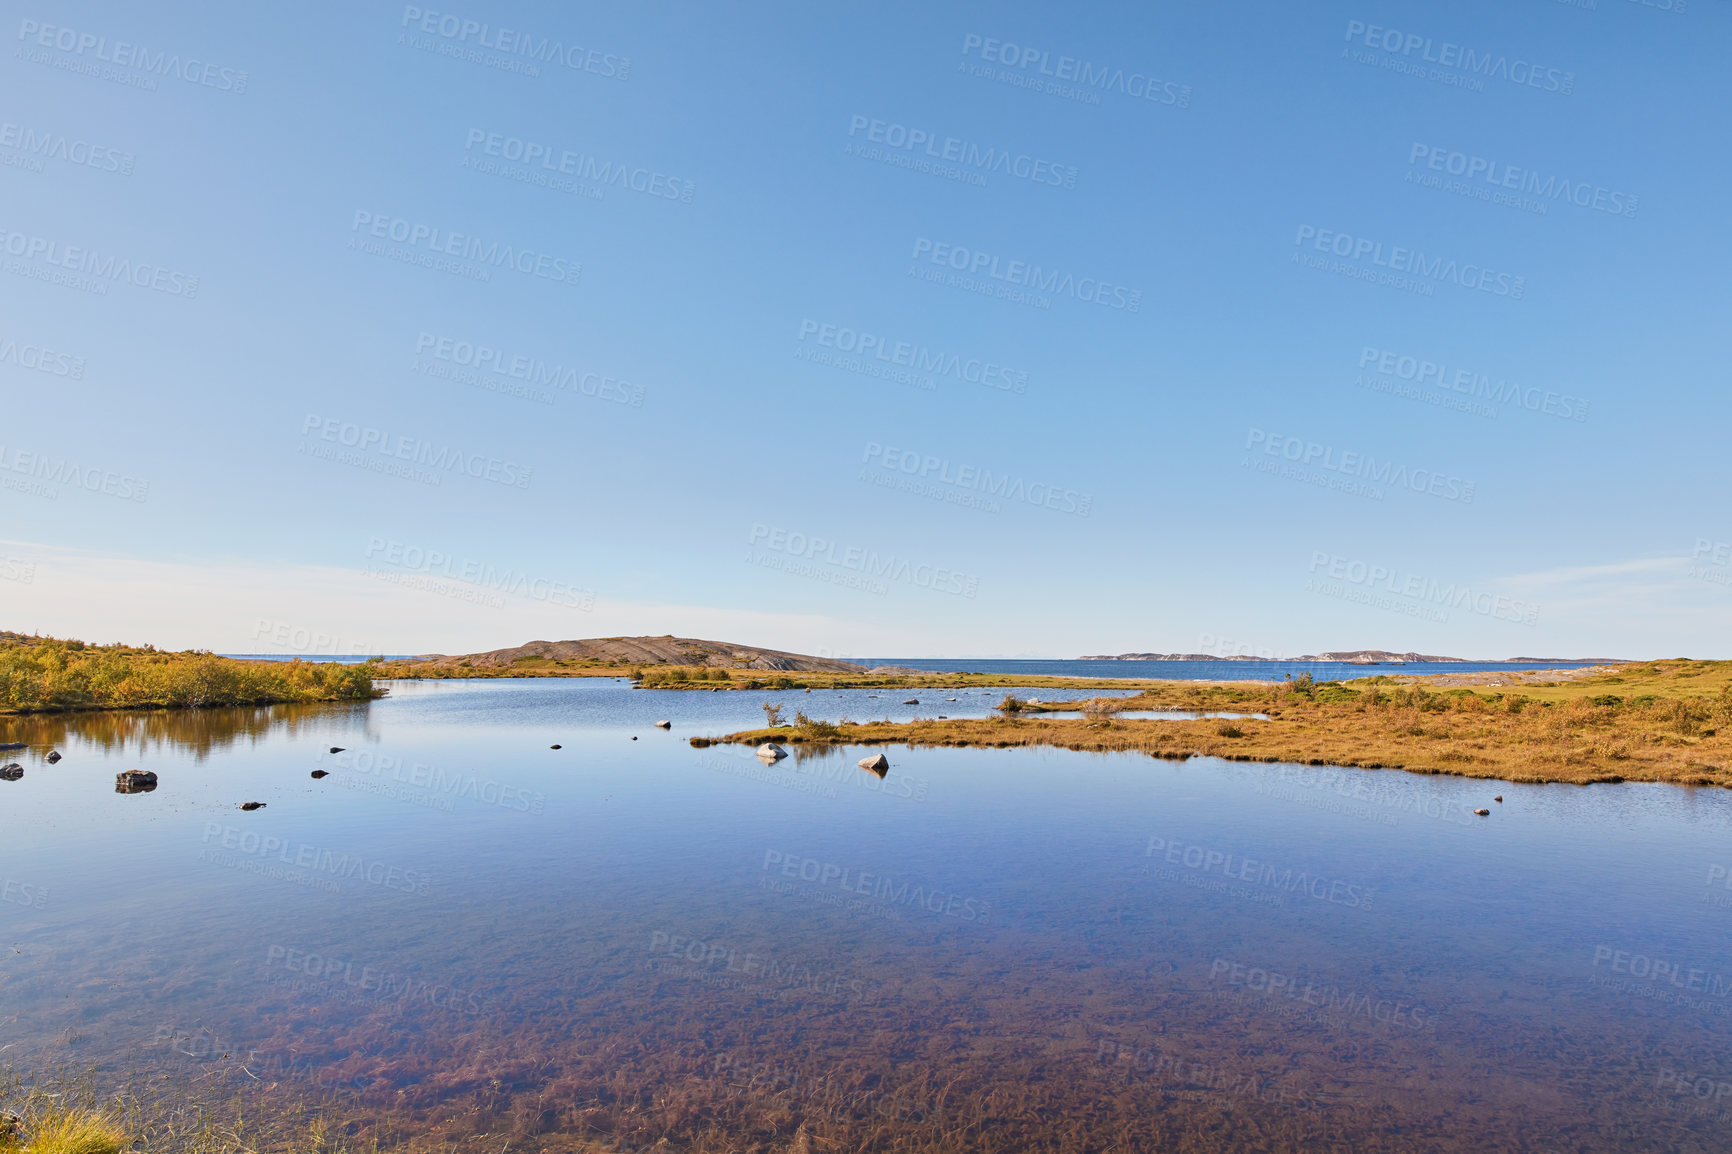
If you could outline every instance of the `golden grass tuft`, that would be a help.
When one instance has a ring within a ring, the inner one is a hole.
[[[112,1115],[102,1111],[75,1108],[62,1110],[50,1110],[28,1120],[22,1128],[22,1145],[14,1144],[0,1149],[21,1149],[24,1154],[118,1154],[126,1146],[126,1134]]]

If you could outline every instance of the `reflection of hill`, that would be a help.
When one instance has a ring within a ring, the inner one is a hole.
[[[333,703],[191,709],[141,710],[22,715],[0,719],[0,740],[28,742],[32,747],[61,746],[72,740],[87,741],[113,753],[129,747],[143,749],[167,746],[177,753],[191,753],[200,761],[213,752],[224,751],[242,740],[252,743],[268,734],[365,732],[369,703]]]

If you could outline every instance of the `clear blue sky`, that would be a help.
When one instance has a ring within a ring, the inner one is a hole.
[[[1520,3],[1164,4],[1079,12],[1052,5],[307,5],[228,9],[88,3],[11,6],[0,90],[0,446],[0,627],[231,651],[460,651],[555,637],[677,632],[834,653],[990,656],[1379,647],[1466,656],[1732,656],[1732,517],[1725,502],[1728,395],[1724,109],[1732,106],[1732,8],[1696,0],[1679,12],[1625,0]]]

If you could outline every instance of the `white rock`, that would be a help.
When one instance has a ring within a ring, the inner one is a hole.
[[[780,760],[788,756],[787,751],[775,743],[764,743],[757,748],[756,754],[760,759],[770,763]]]

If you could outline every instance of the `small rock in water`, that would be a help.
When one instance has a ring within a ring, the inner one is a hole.
[[[1494,797],[1494,801],[1498,803],[1502,803],[1504,798],[1500,795]]]
[[[250,812],[265,807],[266,803],[252,801],[241,804],[239,808],[243,811]]]
[[[630,739],[634,741],[638,740],[638,739],[635,735]]]
[[[860,769],[877,772],[889,770],[890,766],[887,756],[881,752],[862,759],[857,763]]]
[[[671,729],[671,722],[666,720],[662,720],[654,723],[655,727],[665,729]]]
[[[27,743],[23,742],[0,742],[0,750],[12,750],[27,748]]]
[[[0,780],[6,780],[13,781],[21,779],[23,775],[23,767],[16,763],[8,763],[0,767]]]
[[[562,745],[558,744],[551,744],[550,749],[554,750],[558,750],[562,748]]]
[[[49,752],[45,759],[50,764],[55,764],[62,759],[62,755],[56,750]]]
[[[313,770],[310,775],[315,780],[321,779],[328,775],[328,771],[322,770]]]
[[[919,703],[918,699],[908,699],[902,702],[902,704],[907,705],[918,705]]]
[[[336,747],[334,746],[329,748],[329,753],[334,755],[335,754],[345,751],[345,747]]]
[[[1472,811],[1478,816],[1489,816],[1490,810],[1486,808],[1479,808]]]
[[[123,793],[147,792],[157,788],[158,782],[157,774],[151,771],[127,770],[116,774],[116,792]]]
[[[757,747],[756,754],[760,759],[770,763],[780,760],[788,756],[787,751],[774,743],[765,743]]]

